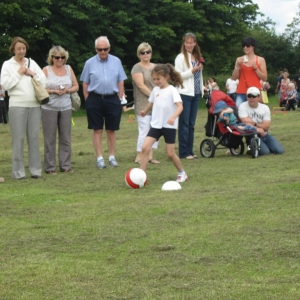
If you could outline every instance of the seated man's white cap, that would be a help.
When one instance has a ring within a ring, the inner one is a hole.
[[[251,94],[255,96],[261,95],[260,94],[260,90],[256,87],[250,87],[251,88],[248,88],[247,93],[248,94],[246,95]]]

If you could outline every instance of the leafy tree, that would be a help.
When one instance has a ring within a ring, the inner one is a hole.
[[[269,74],[276,73],[284,68],[292,69],[292,65],[295,58],[293,46],[290,40],[284,35],[276,35],[274,22],[273,22],[268,18],[265,20],[263,20],[254,25],[252,33],[255,38],[257,42],[257,54],[264,57],[266,60],[268,72]]]
[[[50,33],[49,29],[45,27],[44,22],[45,18],[49,18],[51,14],[49,8],[51,1],[49,0],[21,0],[15,1],[9,0],[5,2],[0,2],[1,19],[0,28],[1,33],[0,38],[0,50],[1,64],[11,56],[8,52],[12,37],[19,36],[23,37],[28,43],[30,47],[28,52],[28,56],[32,56],[37,62],[41,63],[43,44],[45,37]]]
[[[48,51],[54,45],[60,45],[70,51],[70,62],[77,75],[81,72],[84,62],[95,53],[94,46],[94,39],[100,35],[107,35],[111,43],[111,53],[120,57],[128,75],[133,65],[137,62],[136,49],[141,42],[149,42],[153,48],[153,62],[173,62],[180,50],[182,37],[186,32],[191,31],[195,33],[197,37],[206,61],[206,69],[213,74],[231,70],[233,66],[235,57],[240,53],[240,42],[248,33],[252,23],[258,13],[258,6],[250,0],[152,0],[150,5],[148,1],[132,0],[9,0],[0,3],[2,17],[0,27],[1,63],[10,56],[7,50],[13,36],[23,36],[31,46],[27,56],[32,56],[40,65],[44,67]]]
[[[204,25],[200,27],[202,47],[210,74],[216,74],[224,72],[231,72],[236,58],[241,52],[241,43],[242,39],[249,35],[249,30],[258,13],[258,6],[247,0],[214,0],[210,1],[194,0],[193,1],[195,9],[201,16],[204,20]]]
[[[293,55],[292,61],[289,61],[289,72],[297,73],[300,68],[300,4],[299,2],[298,7],[299,11],[297,12],[296,16],[293,20],[292,23],[288,24],[284,34],[284,36],[288,39],[289,43],[288,45],[292,45]]]

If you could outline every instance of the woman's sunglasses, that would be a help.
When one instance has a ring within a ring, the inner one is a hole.
[[[65,56],[52,56],[53,58],[57,60],[61,59],[65,59],[67,57]]]
[[[149,51],[140,51],[140,54],[143,55],[147,54],[151,54],[151,50],[147,50]]]

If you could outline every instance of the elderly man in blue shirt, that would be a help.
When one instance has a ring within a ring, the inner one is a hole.
[[[95,40],[95,49],[97,54],[86,61],[85,65],[80,78],[83,83],[83,92],[86,103],[86,109],[89,129],[93,129],[93,143],[97,158],[96,167],[102,169],[106,168],[105,160],[102,155],[102,136],[104,123],[107,136],[107,140],[109,155],[109,164],[112,168],[118,166],[115,156],[116,142],[116,130],[119,130],[122,111],[121,100],[124,93],[124,80],[127,78],[120,59],[110,54],[110,43],[106,36],[101,36]]]

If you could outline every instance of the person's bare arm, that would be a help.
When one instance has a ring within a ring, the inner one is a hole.
[[[144,94],[149,97],[151,93],[151,91],[144,83],[144,77],[142,73],[134,73],[133,75],[132,73],[132,78],[138,89]]]
[[[119,90],[118,95],[120,100],[121,100],[124,94],[124,81],[120,81],[119,83],[118,81],[118,88]]]
[[[168,124],[173,125],[174,125],[174,123],[176,119],[181,113],[183,111],[183,107],[182,102],[176,102],[175,104],[177,107],[174,113],[171,118],[167,121]]]
[[[241,118],[242,123],[246,123],[244,124],[249,125],[255,126],[258,129],[262,129],[264,131],[268,131],[270,127],[271,121],[269,120],[265,120],[261,123],[255,123],[248,115],[247,117]]]
[[[89,95],[88,90],[88,88],[89,84],[85,82],[82,83],[83,89],[83,93],[85,100],[87,99]]]
[[[72,87],[65,92],[69,93],[73,93],[78,91],[79,89],[79,85],[77,81],[76,77],[72,68],[71,67],[70,65],[70,69],[72,81]]]
[[[231,114],[229,113],[233,113],[233,109],[229,107],[227,107],[227,108],[221,111],[219,115],[220,118],[224,118],[224,113]],[[226,118],[227,120],[229,119],[227,118]]]
[[[140,112],[140,114],[143,118],[147,113],[148,111],[152,109],[153,105],[153,103],[149,102],[146,107],[145,109]]]
[[[240,68],[242,63],[243,63],[243,55],[242,57],[238,57],[236,60],[235,65],[231,78],[233,80],[239,79]]]
[[[255,71],[255,72],[260,79],[264,81],[267,81],[267,77],[268,77],[267,73],[267,69],[265,59],[263,57],[259,57],[258,59],[259,65],[259,69],[256,65],[254,61],[252,62],[252,66]]]

